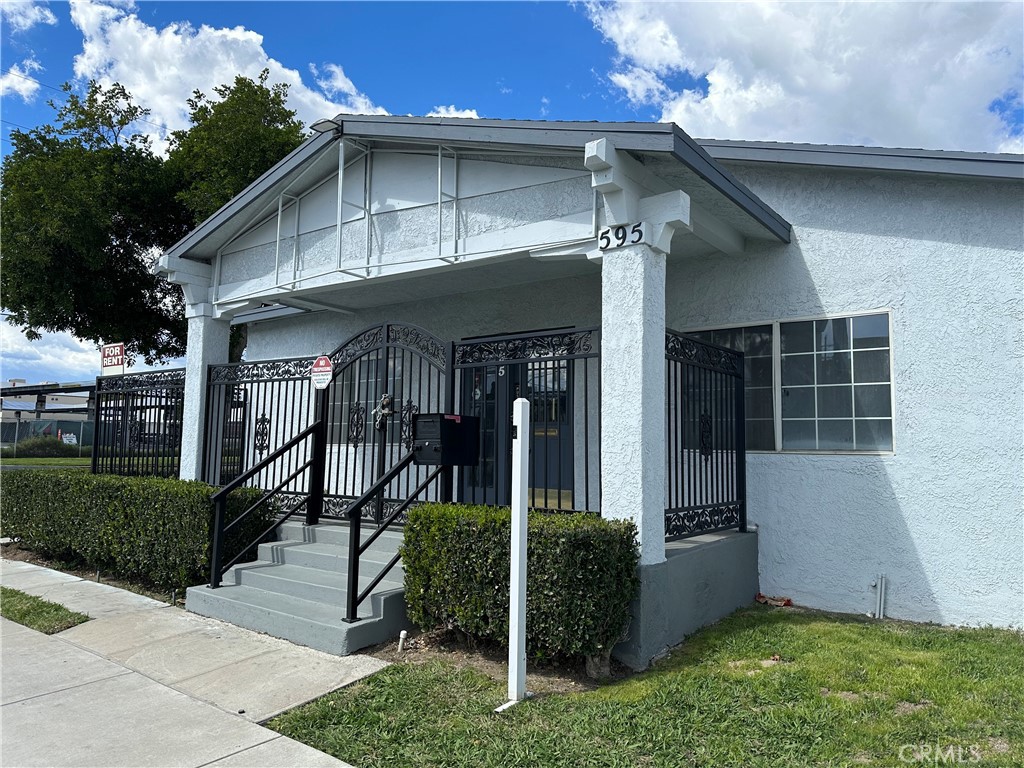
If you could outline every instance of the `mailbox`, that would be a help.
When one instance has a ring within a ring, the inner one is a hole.
[[[414,414],[413,419],[413,445],[414,463],[423,465],[476,466],[479,462],[479,418],[475,417],[447,414]]]

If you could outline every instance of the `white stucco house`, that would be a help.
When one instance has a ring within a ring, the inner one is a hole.
[[[414,410],[481,414],[481,466],[456,470],[437,496],[502,504],[506,432],[503,411],[517,393],[534,399],[534,503],[547,508],[592,510],[638,523],[643,584],[626,659],[638,667],[688,632],[765,592],[816,608],[948,624],[1024,625],[1024,159],[1010,155],[692,139],[674,124],[576,123],[344,116],[320,123],[304,144],[164,255],[159,268],[186,292],[189,330],[181,475],[222,483],[260,462],[312,422],[316,397],[306,381],[312,357],[332,354],[337,378],[320,406],[328,421],[326,495],[351,500],[401,454]],[[384,390],[393,389],[395,416],[369,451],[372,410]],[[742,352],[745,395],[734,400],[719,374],[731,364],[720,346]],[[230,324],[249,324],[245,366],[226,366]],[[263,475],[264,486],[288,479],[290,466]],[[422,467],[400,481],[407,492],[426,476]]]

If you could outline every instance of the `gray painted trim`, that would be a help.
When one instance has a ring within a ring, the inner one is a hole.
[[[781,241],[787,243],[791,241],[791,225],[721,166],[694,140],[674,125],[675,130],[673,155],[690,168],[712,186],[732,200],[757,221],[768,229]]]
[[[870,170],[886,170],[1016,180],[1024,180],[1024,155],[853,146],[804,144],[700,139],[696,141],[713,159],[720,161],[784,164]]]
[[[201,224],[167,250],[166,254],[171,257],[195,258],[188,256],[187,252],[234,216],[241,212],[253,199],[282,181],[291,173],[321,151],[332,144],[335,137],[328,133],[310,137]],[[204,258],[204,263],[210,263]]]

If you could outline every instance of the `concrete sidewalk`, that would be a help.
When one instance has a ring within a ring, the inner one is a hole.
[[[0,560],[0,581],[3,585],[56,602],[93,617],[90,621],[51,637],[1,619],[0,762],[5,768],[17,766],[280,766],[343,767],[347,764],[260,726],[259,722],[378,671],[386,663],[368,656],[337,657],[189,613],[143,596],[26,563]]]

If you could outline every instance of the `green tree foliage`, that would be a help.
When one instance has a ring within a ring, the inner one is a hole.
[[[241,76],[215,89],[216,101],[197,91],[189,101],[191,128],[171,133],[171,151],[166,161],[154,153],[148,139],[134,132],[148,114],[119,83],[105,88],[92,81],[83,97],[65,84],[66,104],[50,103],[58,112],[54,124],[11,133],[14,150],[4,161],[0,219],[3,234],[0,276],[0,296],[13,324],[20,325],[31,339],[43,332],[67,331],[90,341],[125,341],[128,354],[154,362],[184,355],[186,335],[181,289],[150,273],[156,257],[300,144],[304,127],[286,107],[287,85],[267,85],[267,70],[255,81]]]
[[[10,322],[24,327],[29,338],[38,338],[41,331],[68,331],[93,342],[125,340],[128,353],[153,361],[183,355],[185,334],[181,291],[149,271],[157,254],[186,233],[190,222],[186,210],[177,202],[160,158],[155,156],[147,139],[130,131],[131,126],[147,114],[120,84],[105,88],[92,81],[82,98],[65,85],[67,100],[58,110],[55,124],[11,133],[14,150],[3,163],[0,197],[0,227],[3,233],[0,278],[3,305],[11,312]]]
[[[192,213],[197,224],[209,217],[277,162],[300,145],[303,139],[303,126],[286,106],[288,86],[284,84],[266,85],[269,73],[265,68],[256,81],[238,75],[232,85],[223,85],[213,89],[219,99],[213,102],[198,89],[189,101],[191,129],[172,132],[168,167],[176,176],[181,187],[177,197]]]

